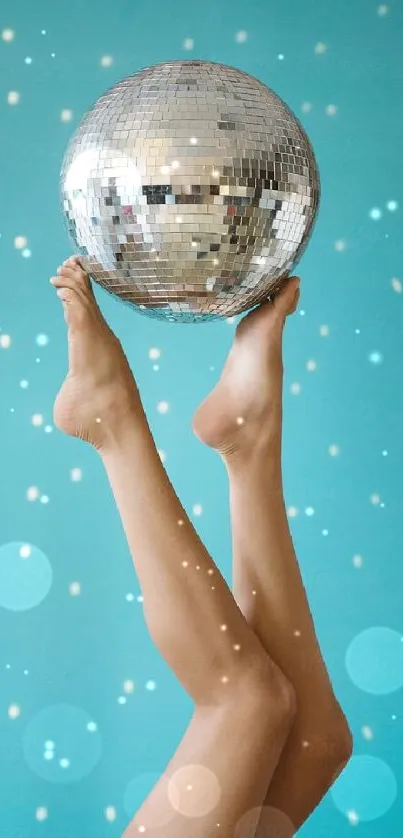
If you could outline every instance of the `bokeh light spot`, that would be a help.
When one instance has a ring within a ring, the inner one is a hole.
[[[358,634],[352,641],[346,653],[346,667],[350,678],[359,689],[375,695],[385,695],[400,689],[403,685],[403,644],[401,635],[396,631],[386,627],[373,627]]]
[[[392,806],[397,796],[397,785],[395,777],[390,767],[381,759],[366,755],[352,756],[349,763],[332,788],[331,793],[336,808],[348,817],[350,812],[354,812],[358,822],[372,821],[384,815]]]

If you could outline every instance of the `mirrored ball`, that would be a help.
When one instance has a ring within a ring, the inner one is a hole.
[[[304,129],[286,104],[261,81],[235,68],[208,61],[182,60],[157,64],[125,78],[102,95],[84,117],[67,147],[61,170],[61,197],[63,214],[75,251],[94,282],[144,314],[175,322],[200,322],[239,314],[274,294],[299,260],[309,240],[318,209],[320,191],[319,176],[313,150]]]

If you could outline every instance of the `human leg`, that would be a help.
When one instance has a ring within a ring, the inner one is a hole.
[[[351,739],[347,723],[335,696],[319,646],[288,524],[283,491],[281,461],[283,364],[282,357],[282,340],[285,317],[295,309],[298,282],[293,278],[274,302],[268,302],[245,317],[238,327],[233,347],[219,383],[195,414],[194,429],[198,437],[220,453],[228,474],[233,544],[233,582],[234,596],[246,618],[267,651],[294,686],[297,699],[296,719],[266,797],[266,805],[278,807],[287,814],[296,827],[300,826],[320,801],[351,753]]]
[[[99,451],[118,507],[144,597],[144,612],[150,633],[163,656],[195,703],[195,711],[188,729],[161,781],[157,784],[128,828],[127,836],[152,830],[154,838],[188,838],[190,821],[193,838],[209,838],[216,833],[228,838],[245,812],[261,804],[287,738],[293,714],[293,690],[276,665],[268,657],[256,635],[250,629],[225,582],[188,519],[166,475],[152,439],[137,388],[119,343],[107,326],[97,306],[87,276],[70,262],[53,281],[63,302],[68,329],[70,371],[55,402],[54,419],[59,429],[88,441]],[[239,838],[254,838],[251,829]]]

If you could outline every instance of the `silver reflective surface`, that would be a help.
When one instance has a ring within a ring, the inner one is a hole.
[[[173,321],[193,322],[237,314],[249,308],[277,290],[306,247],[319,203],[319,177],[312,148],[300,123],[285,104],[262,82],[236,69],[209,61],[172,61],[147,68],[119,82],[104,94],[84,117],[67,148],[61,171],[61,195],[63,212],[74,247],[92,278],[108,291],[147,314]]]

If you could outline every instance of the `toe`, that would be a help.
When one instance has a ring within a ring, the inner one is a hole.
[[[294,276],[287,279],[280,291],[275,296],[273,302],[274,309],[280,314],[285,317],[294,313],[298,305],[299,295],[300,277]]]
[[[67,259],[57,270],[57,281],[53,283],[58,287],[64,287],[64,286],[77,289],[88,297],[89,296],[93,297],[93,294],[91,284],[88,275],[76,261],[72,259]]]

